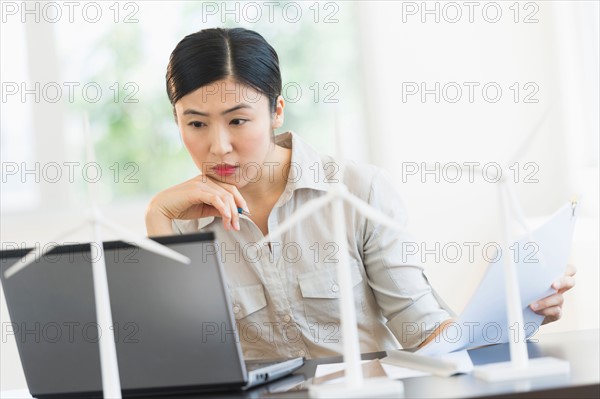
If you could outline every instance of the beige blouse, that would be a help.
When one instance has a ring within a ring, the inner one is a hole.
[[[261,248],[256,244],[263,236],[261,231],[248,217],[240,215],[240,231],[226,231],[218,218],[211,217],[193,220],[173,220],[174,231],[178,234],[212,230],[215,234],[219,258],[224,268],[244,357],[250,359],[283,358],[299,356],[316,357],[339,355],[343,352],[339,311],[339,289],[336,272],[336,244],[332,238],[332,222],[330,209],[325,208],[271,242],[271,249],[266,245]],[[413,240],[407,231],[400,234],[373,223],[345,205],[348,243],[361,352],[369,352],[417,345],[442,322],[454,315],[438,296],[427,281],[418,257],[403,253],[401,242]],[[278,145],[292,149],[291,165],[286,187],[268,218],[268,227],[271,232],[297,209],[310,200],[322,196],[339,175],[337,165],[332,157],[320,154],[292,131],[274,137]],[[345,168],[344,181],[350,192],[377,208],[402,225],[406,225],[407,215],[399,195],[384,170],[377,167],[348,161]]]

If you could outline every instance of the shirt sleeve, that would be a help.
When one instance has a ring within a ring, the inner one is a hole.
[[[373,177],[368,202],[374,207],[387,215],[404,229],[398,232],[370,221],[366,221],[363,242],[363,261],[368,277],[368,281],[383,315],[387,320],[386,325],[396,337],[404,349],[417,346],[444,321],[454,316],[454,314],[431,287],[424,273],[424,269],[421,265],[418,253],[414,255],[413,245],[418,245],[406,229],[407,217],[406,208],[386,171],[380,168]]]

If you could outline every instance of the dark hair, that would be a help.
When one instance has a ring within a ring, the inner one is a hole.
[[[166,75],[166,86],[169,99],[173,107],[179,99],[201,87],[229,77],[233,78],[236,82],[248,85],[263,95],[267,94],[271,111],[275,113],[277,97],[282,93],[282,81],[279,66],[279,60],[276,52],[261,35],[254,31],[242,28],[225,29],[221,28],[212,28],[198,31],[187,36],[178,43],[170,57]]]

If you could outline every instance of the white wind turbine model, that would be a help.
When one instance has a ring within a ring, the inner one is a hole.
[[[124,228],[104,218],[100,212],[96,200],[96,191],[93,183],[87,182],[90,205],[90,214],[87,219],[76,227],[61,234],[52,242],[56,243],[88,226],[93,228],[93,241],[90,248],[97,248],[98,253],[91,256],[95,305],[98,328],[99,346],[102,386],[104,398],[121,398],[121,388],[118,365],[116,347],[113,334],[107,333],[111,331],[113,325],[102,238],[100,228],[105,227],[120,235],[125,240],[151,252],[164,256],[185,264],[192,263],[189,258],[169,248],[149,239],[131,232]],[[43,250],[35,248],[5,271],[5,279],[9,278],[39,259],[59,244],[44,246]],[[92,139],[87,114],[84,115],[84,130],[86,141],[86,157],[88,163],[95,163],[95,158]]]
[[[569,362],[557,358],[547,357],[529,359],[527,347],[525,340],[526,336],[519,285],[515,263],[511,256],[505,255],[503,261],[503,266],[505,285],[508,328],[516,325],[517,339],[509,339],[510,361],[490,364],[474,368],[474,376],[487,381],[505,381],[543,376],[569,373]],[[510,244],[511,216],[515,218],[524,230],[530,243],[534,241],[523,212],[510,181],[506,176],[507,167],[518,161],[531,144],[534,138],[552,107],[548,107],[530,133],[526,136],[521,145],[510,159],[508,165],[502,165],[500,171],[502,175],[498,182],[498,187],[500,202],[500,212],[503,230],[504,252],[507,255]],[[540,263],[546,264],[540,251]]]
[[[322,208],[331,205],[333,220],[333,235],[338,247],[338,258],[337,277],[340,288],[340,309],[343,345],[343,355],[345,366],[345,376],[343,382],[323,385],[314,384],[309,386],[310,397],[337,397],[354,398],[396,396],[403,393],[403,383],[386,377],[364,378],[362,370],[353,291],[351,281],[350,266],[346,236],[346,226],[344,214],[344,202],[348,203],[365,216],[375,222],[397,231],[403,231],[401,226],[389,220],[389,217],[349,192],[343,181],[345,165],[343,161],[342,150],[342,142],[338,126],[337,107],[335,115],[335,130],[338,160],[341,164],[339,181],[335,184],[331,184],[330,188],[324,196],[311,200],[295,212],[274,230],[267,235],[258,243],[260,247],[275,238],[280,236],[286,231],[303,220],[313,215]]]

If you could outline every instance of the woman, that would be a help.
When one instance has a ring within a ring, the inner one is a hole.
[[[337,166],[334,159],[318,153],[294,133],[273,134],[284,122],[284,103],[278,57],[274,49],[256,31],[237,29],[206,29],[187,36],[178,44],[171,55],[166,77],[168,94],[184,144],[200,172],[198,176],[158,193],[151,201],[145,214],[148,236],[195,232],[202,229],[215,231],[221,261],[224,265],[243,351],[247,359],[301,356],[316,357],[335,355],[342,353],[338,306],[339,287],[336,282],[336,244],[332,242],[329,215],[325,211],[283,235],[281,240],[259,249],[255,243],[306,202],[323,195],[336,180]],[[417,259],[402,253],[401,242],[410,241],[408,232],[399,234],[369,221],[350,209],[345,210],[357,318],[362,352],[423,345],[437,335],[453,315],[430,286]],[[399,196],[384,171],[370,165],[361,165],[348,162],[343,180],[349,190],[403,226],[406,221],[406,214]],[[557,293],[538,302],[536,312],[545,316],[545,323],[559,318],[564,292],[574,285],[574,270],[570,269],[556,284]]]

